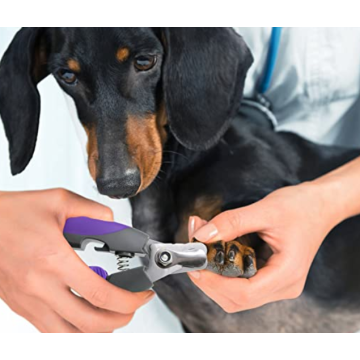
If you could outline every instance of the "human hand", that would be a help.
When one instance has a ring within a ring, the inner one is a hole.
[[[152,299],[154,294],[151,290],[135,294],[115,287],[92,271],[77,255],[66,241],[62,234],[66,218],[84,216],[110,221],[114,216],[109,208],[62,189],[28,192],[0,192],[0,296],[11,309],[29,321],[42,332],[110,332],[129,323],[137,309]],[[76,296],[70,289],[75,290],[81,297]]]
[[[189,236],[205,243],[221,240],[230,241],[240,236],[251,233],[256,233],[271,247],[273,254],[264,267],[259,270],[255,276],[249,279],[229,278],[218,275],[206,270],[189,273],[190,278],[199,288],[223,308],[227,312],[231,313],[255,308],[274,301],[296,298],[302,293],[311,264],[322,242],[331,229],[341,221],[341,215],[337,209],[333,207],[329,201],[329,194],[325,194],[319,186],[312,183],[305,183],[298,185],[279,189],[258,202],[246,207],[224,212],[212,219],[209,223],[197,217],[191,217],[189,223]]]

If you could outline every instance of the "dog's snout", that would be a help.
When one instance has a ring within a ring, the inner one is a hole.
[[[135,195],[140,187],[141,183],[141,179],[140,172],[137,168],[131,168],[116,176],[99,176],[96,181],[99,192],[104,195],[114,198],[127,198]]]

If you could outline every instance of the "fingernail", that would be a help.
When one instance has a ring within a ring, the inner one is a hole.
[[[188,232],[189,238],[190,239],[194,238],[193,237],[193,236],[195,229],[195,217],[191,216],[189,220]]]
[[[192,236],[198,240],[205,242],[209,241],[215,237],[218,233],[218,230],[214,224],[210,223],[209,223],[197,231]]]
[[[194,278],[195,279],[200,279],[201,275],[202,274],[198,271],[191,271],[193,272],[188,272],[188,275]]]

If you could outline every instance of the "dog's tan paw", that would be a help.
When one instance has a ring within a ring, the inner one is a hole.
[[[220,241],[207,245],[208,251],[208,265],[207,269],[218,274],[229,277],[234,277],[249,278],[255,275],[257,271],[255,252],[252,248],[241,243],[241,238],[230,242]]]

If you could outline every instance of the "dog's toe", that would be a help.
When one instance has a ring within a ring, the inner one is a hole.
[[[213,272],[218,274],[222,274],[222,270],[225,262],[225,244],[222,240],[218,242],[212,243],[208,245],[207,244],[208,252],[207,256],[208,262],[208,264],[207,269]]]

